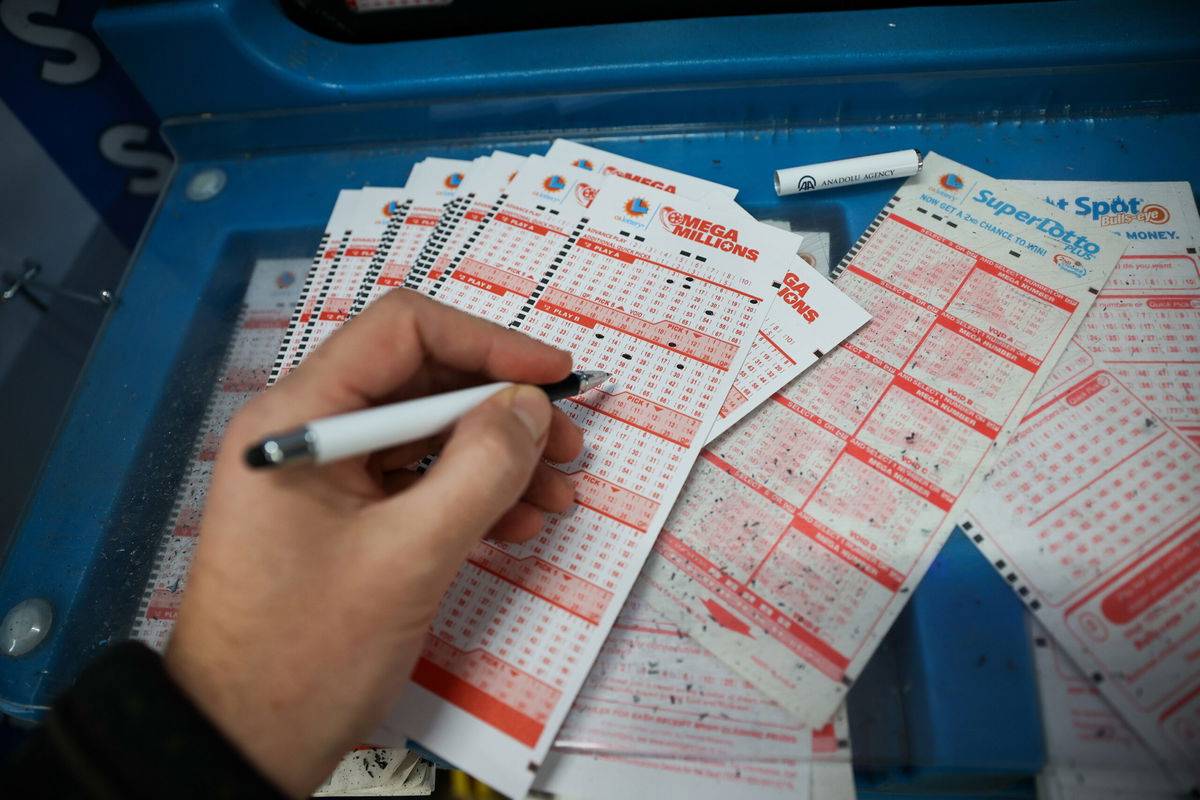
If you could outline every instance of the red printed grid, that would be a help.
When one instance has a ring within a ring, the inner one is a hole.
[[[592,624],[598,624],[613,594],[587,580],[582,579],[567,570],[536,556],[514,556],[492,544],[485,542],[478,545],[468,558],[469,562],[480,569],[504,580]]]
[[[391,236],[384,259],[373,286],[359,285],[368,292],[363,307],[391,289],[404,285],[429,234],[431,227],[436,224],[437,219],[422,215],[418,209],[414,209],[398,224],[394,223],[388,228]]]
[[[673,351],[679,354],[722,369],[729,369],[738,348],[732,343],[688,329],[675,323],[641,319],[619,309],[597,303],[552,287],[539,299],[536,308],[587,328],[594,328],[599,324],[625,333],[635,338]]]
[[[531,294],[537,283],[533,279],[518,275],[504,269],[493,267],[471,258],[463,258],[450,277],[454,279],[499,296],[511,293],[525,299]]]
[[[751,346],[750,352],[741,366],[737,379],[722,407],[720,417],[725,417],[748,402],[751,393],[761,389],[797,363],[775,339],[785,335],[778,325],[772,326],[768,324],[756,336]],[[788,343],[795,347],[795,342]]]
[[[1013,440],[993,474],[992,491],[1012,509],[1014,521],[1033,532],[1039,543],[1038,551],[1022,554],[1023,579],[1049,605],[1062,605],[1078,590],[1061,587],[1084,587],[1163,531],[1163,527],[1197,506],[1197,468],[1200,452],[1160,422],[1159,418],[1113,376],[1097,371],[1053,398],[1045,399],[1022,422],[1019,436]],[[1065,573],[1070,581],[1057,579]]]
[[[282,277],[277,267],[265,263],[254,267],[239,327],[234,331],[222,374],[210,399],[190,465],[181,482],[173,516],[160,543],[146,597],[134,620],[132,637],[157,649],[165,647],[182,598],[199,531],[203,506],[218,445],[230,418],[250,397],[265,388],[288,323],[291,306],[301,287],[291,274],[288,285],[276,282]],[[272,286],[276,291],[263,291]]]
[[[1200,266],[1195,255],[1178,253],[1159,255],[1131,255],[1123,258],[1077,334],[1078,341],[1105,363],[1107,369],[1156,411],[1200,445]]]
[[[450,691],[444,698],[530,747],[536,744],[546,721],[559,701],[566,678],[573,669],[593,627],[577,625],[579,617],[526,591],[513,593],[509,582],[470,563],[459,570],[433,624],[422,658],[438,666],[445,675],[435,673],[436,681],[422,682],[416,674],[413,680],[433,692]]]
[[[792,385],[704,455],[729,477],[698,470],[692,479],[720,504],[742,493],[719,485],[730,477],[772,502],[778,512],[766,513],[760,502],[752,515],[744,502],[731,502],[728,516],[721,508],[697,509],[704,501],[686,494],[656,547],[659,553],[835,681],[863,643],[861,624],[847,625],[852,610],[867,601],[882,614],[891,595],[902,584],[1011,413],[1012,398],[1019,397],[1069,321],[1075,301],[892,214],[863,246],[838,285],[874,315],[871,323],[818,365],[808,379]],[[841,577],[857,572],[858,585],[821,592],[825,574]],[[1036,356],[1017,347],[1036,326],[1044,326]],[[791,522],[780,532],[781,511],[795,508]],[[711,536],[724,525],[733,541]],[[742,519],[758,522],[761,531],[750,533]],[[1009,306],[1013,315],[1013,334],[1006,333]],[[816,463],[823,472],[806,474]],[[808,569],[817,562],[825,572]]]
[[[632,598],[624,607],[555,740],[555,749],[682,758],[795,758],[811,734],[791,720],[789,716],[692,639]]]
[[[502,195],[494,200],[491,198],[483,199],[472,196],[468,198],[460,198],[457,203],[468,203],[467,210],[457,224],[443,232],[444,240],[435,244],[427,241],[425,247],[426,253],[434,259],[427,275],[421,277],[415,288],[428,292],[441,275],[468,246],[470,238],[480,230],[487,214],[492,210],[493,202],[502,203],[504,199]],[[453,204],[447,204],[447,212],[454,213]]]
[[[463,241],[466,252],[446,253],[454,260],[423,284],[423,288],[443,302],[479,316],[506,324],[515,319],[536,285],[566,244],[568,219],[556,219],[554,228],[532,221],[533,213],[519,208],[511,201],[476,233],[476,242]],[[461,268],[463,276],[456,275]]]
[[[436,297],[481,316],[516,326],[548,343],[573,351],[577,365],[602,365],[617,373],[618,392],[595,391],[565,406],[591,443],[579,461],[563,468],[577,485],[577,504],[565,515],[549,519],[545,531],[526,545],[480,550],[459,574],[432,630],[436,640],[462,654],[443,659],[416,680],[499,730],[532,747],[560,697],[562,682],[583,642],[588,642],[615,589],[635,563],[635,552],[665,498],[670,476],[699,429],[698,411],[714,403],[713,388],[732,359],[730,340],[746,337],[757,299],[702,278],[695,262],[666,264],[667,256],[601,244],[604,233],[588,238],[589,246],[569,247],[574,234],[510,203],[484,229],[466,254],[433,278]]]
[[[314,309],[316,315],[306,321],[295,346],[296,354],[293,361],[312,351],[322,343],[349,318],[358,292],[371,267],[379,240],[377,236],[369,239],[358,237],[352,238],[329,272],[323,284],[310,289],[317,294],[318,301]]]
[[[579,470],[566,475],[575,486],[575,502],[600,514],[641,532],[647,531],[656,512],[659,504],[630,490],[584,470]]]
[[[665,440],[685,447],[690,446],[700,427],[700,420],[628,392],[608,393],[602,390],[595,390],[582,397],[572,398],[571,402],[660,437]]]

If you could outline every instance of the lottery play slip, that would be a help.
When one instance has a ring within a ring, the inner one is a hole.
[[[1072,721],[1047,732],[1059,743],[1041,783],[1048,796],[1077,796],[1083,774],[1095,796],[1119,796],[1127,785],[1167,792],[1191,784],[1198,739],[1197,440],[1197,238],[1200,228],[1185,185],[1013,185],[931,153],[835,269],[832,283],[799,258],[799,236],[757,222],[736,204],[734,189],[562,140],[543,155],[424,160],[400,187],[342,191],[305,279],[285,286],[276,263],[261,267],[232,347],[134,631],[137,637],[162,647],[183,591],[212,458],[225,422],[243,399],[294,369],[341,324],[396,288],[417,292],[573,352],[577,368],[612,372],[608,383],[559,405],[586,432],[584,454],[560,468],[576,485],[577,503],[524,546],[483,541],[471,554],[444,599],[406,694],[370,743],[396,747],[412,740],[514,798],[535,789],[580,798],[637,796],[853,798],[843,699],[956,523],[962,526],[1035,616],[1041,701]],[[1138,746],[1086,744],[1093,720]],[[1131,782],[1126,770],[1169,762],[1161,783]],[[1080,764],[1080,757],[1129,752],[1105,765]]]
[[[556,739],[555,748],[537,776],[535,787],[565,797],[592,797],[597,786],[605,786],[606,796],[643,796],[651,791],[698,800],[736,798],[751,800],[810,797],[825,800],[851,800],[855,797],[846,717],[843,712],[818,730],[805,727],[648,605],[634,588]]]
[[[1046,764],[1037,777],[1038,797],[1048,800],[1171,800],[1185,795],[1125,721],[1102,696],[1094,683],[1074,662],[1035,619],[1027,617],[1034,659],[1038,697],[1042,711],[1043,731],[1046,750]]]
[[[1092,701],[1125,721],[1181,791],[1200,784],[1200,450],[1197,438],[1200,395],[1200,225],[1187,183],[1035,183],[1026,186],[1057,208],[1091,217],[1129,242],[1127,250],[1063,359],[1059,362],[969,509],[963,528],[1086,678],[1098,696]],[[1110,757],[1110,747],[1076,745],[1070,749],[1074,774],[1107,776],[1102,783],[1149,781],[1128,776],[1137,769]]]
[[[253,359],[266,337],[236,337],[226,370],[233,374],[251,359],[253,376],[235,397],[225,390],[211,405],[193,476],[164,535],[157,569],[135,626],[135,636],[162,647],[183,591],[213,451],[235,402],[287,374],[341,325],[387,292],[404,287],[571,351],[577,368],[609,371],[609,382],[560,405],[586,433],[583,455],[574,463],[558,466],[576,485],[577,503],[525,546],[484,541],[469,557],[444,599],[407,693],[370,743],[391,746],[413,740],[513,797],[526,795],[696,458],[719,421],[746,413],[864,324],[869,315],[797,256],[800,237],[756,221],[733,202],[734,189],[569,142],[558,142],[543,156],[494,155],[470,161],[431,158],[415,166],[404,187],[347,190],[340,193],[290,317],[273,302],[268,325],[275,357]],[[799,764],[789,782],[808,791],[812,734],[805,730],[785,755]]]
[[[873,315],[870,324],[704,449],[644,570],[650,602],[801,722],[817,727],[829,719],[961,516],[971,496],[1022,418],[1114,267],[1125,244],[1096,225],[1064,219],[1044,202],[954,162],[930,153],[920,175],[910,178],[842,261],[836,285]]]

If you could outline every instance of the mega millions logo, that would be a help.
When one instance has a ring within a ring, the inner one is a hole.
[[[560,191],[566,187],[566,180],[560,175],[554,174],[546,178],[543,182],[543,186],[547,191],[554,192]]]
[[[678,227],[684,225],[685,216],[671,207],[665,205],[659,214],[659,218],[662,225],[667,231],[674,233]]]
[[[698,217],[679,212],[668,206],[663,206],[659,216],[660,224],[672,234],[723,252],[729,253],[756,262],[760,254],[758,250],[739,242],[740,230]]]
[[[577,202],[584,207],[589,207],[596,197],[598,190],[594,187],[581,181],[577,183],[574,190]]]
[[[631,217],[640,217],[649,212],[650,207],[645,199],[639,197],[635,197],[628,200],[625,205],[625,210]]]
[[[580,158],[573,162],[573,166],[588,170],[594,170],[594,164],[589,160],[584,158]]]
[[[464,177],[462,173],[454,172],[445,177],[444,183],[447,188],[454,189],[460,185]]]
[[[964,185],[963,179],[955,173],[946,173],[939,180],[939,185],[943,188],[948,190],[955,191],[962,189]]]

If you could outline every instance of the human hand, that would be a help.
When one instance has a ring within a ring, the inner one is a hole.
[[[324,466],[279,470],[251,470],[242,457],[250,444],[320,417],[490,381],[548,383],[564,378],[572,368],[569,354],[404,290],[395,290],[348,323],[279,384],[248,403],[230,423],[219,452],[187,588],[165,656],[167,669],[190,697],[266,776],[293,797],[308,796],[336,765],[341,756],[379,724],[405,687],[445,589],[465,557],[483,536],[522,542],[542,529],[545,511],[564,512],[574,499],[571,482],[540,459],[566,462],[579,455],[583,435],[539,390],[523,385],[504,390],[459,420],[444,443],[437,462],[424,476],[402,469],[442,443],[441,438]]]

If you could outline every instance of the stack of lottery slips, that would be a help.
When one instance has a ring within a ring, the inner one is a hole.
[[[412,290],[574,353],[575,367],[612,373],[606,384],[559,405],[585,433],[583,456],[569,464],[555,465],[575,483],[577,503],[568,513],[548,516],[543,533],[523,545],[483,542],[472,552],[446,594],[406,693],[372,741],[386,746],[415,741],[512,797],[527,793],[701,449],[862,326],[870,316],[798,256],[800,236],[758,222],[733,201],[734,189],[560,139],[543,155],[522,157],[500,152],[471,161],[430,158],[415,165],[404,187],[345,190],[338,197],[271,372],[271,383],[285,376],[344,322],[394,288]]]
[[[833,715],[991,471],[1113,270],[1125,243],[1096,226],[1064,222],[1047,203],[961,164],[929,152],[921,172],[903,184],[836,269],[836,286],[869,310],[873,320],[818,364],[707,446],[683,489],[643,571],[639,596],[802,723],[821,726]]]
[[[998,463],[971,504],[961,526],[1054,641],[1035,650],[1055,668],[1038,670],[1048,739],[1047,796],[1103,796],[1128,784],[1139,797],[1182,795],[1200,785],[1200,497],[1200,392],[1200,219],[1189,184],[1178,182],[1020,182],[1013,183],[1047,201],[1061,218],[1085,220],[1120,234],[1128,247]]]

